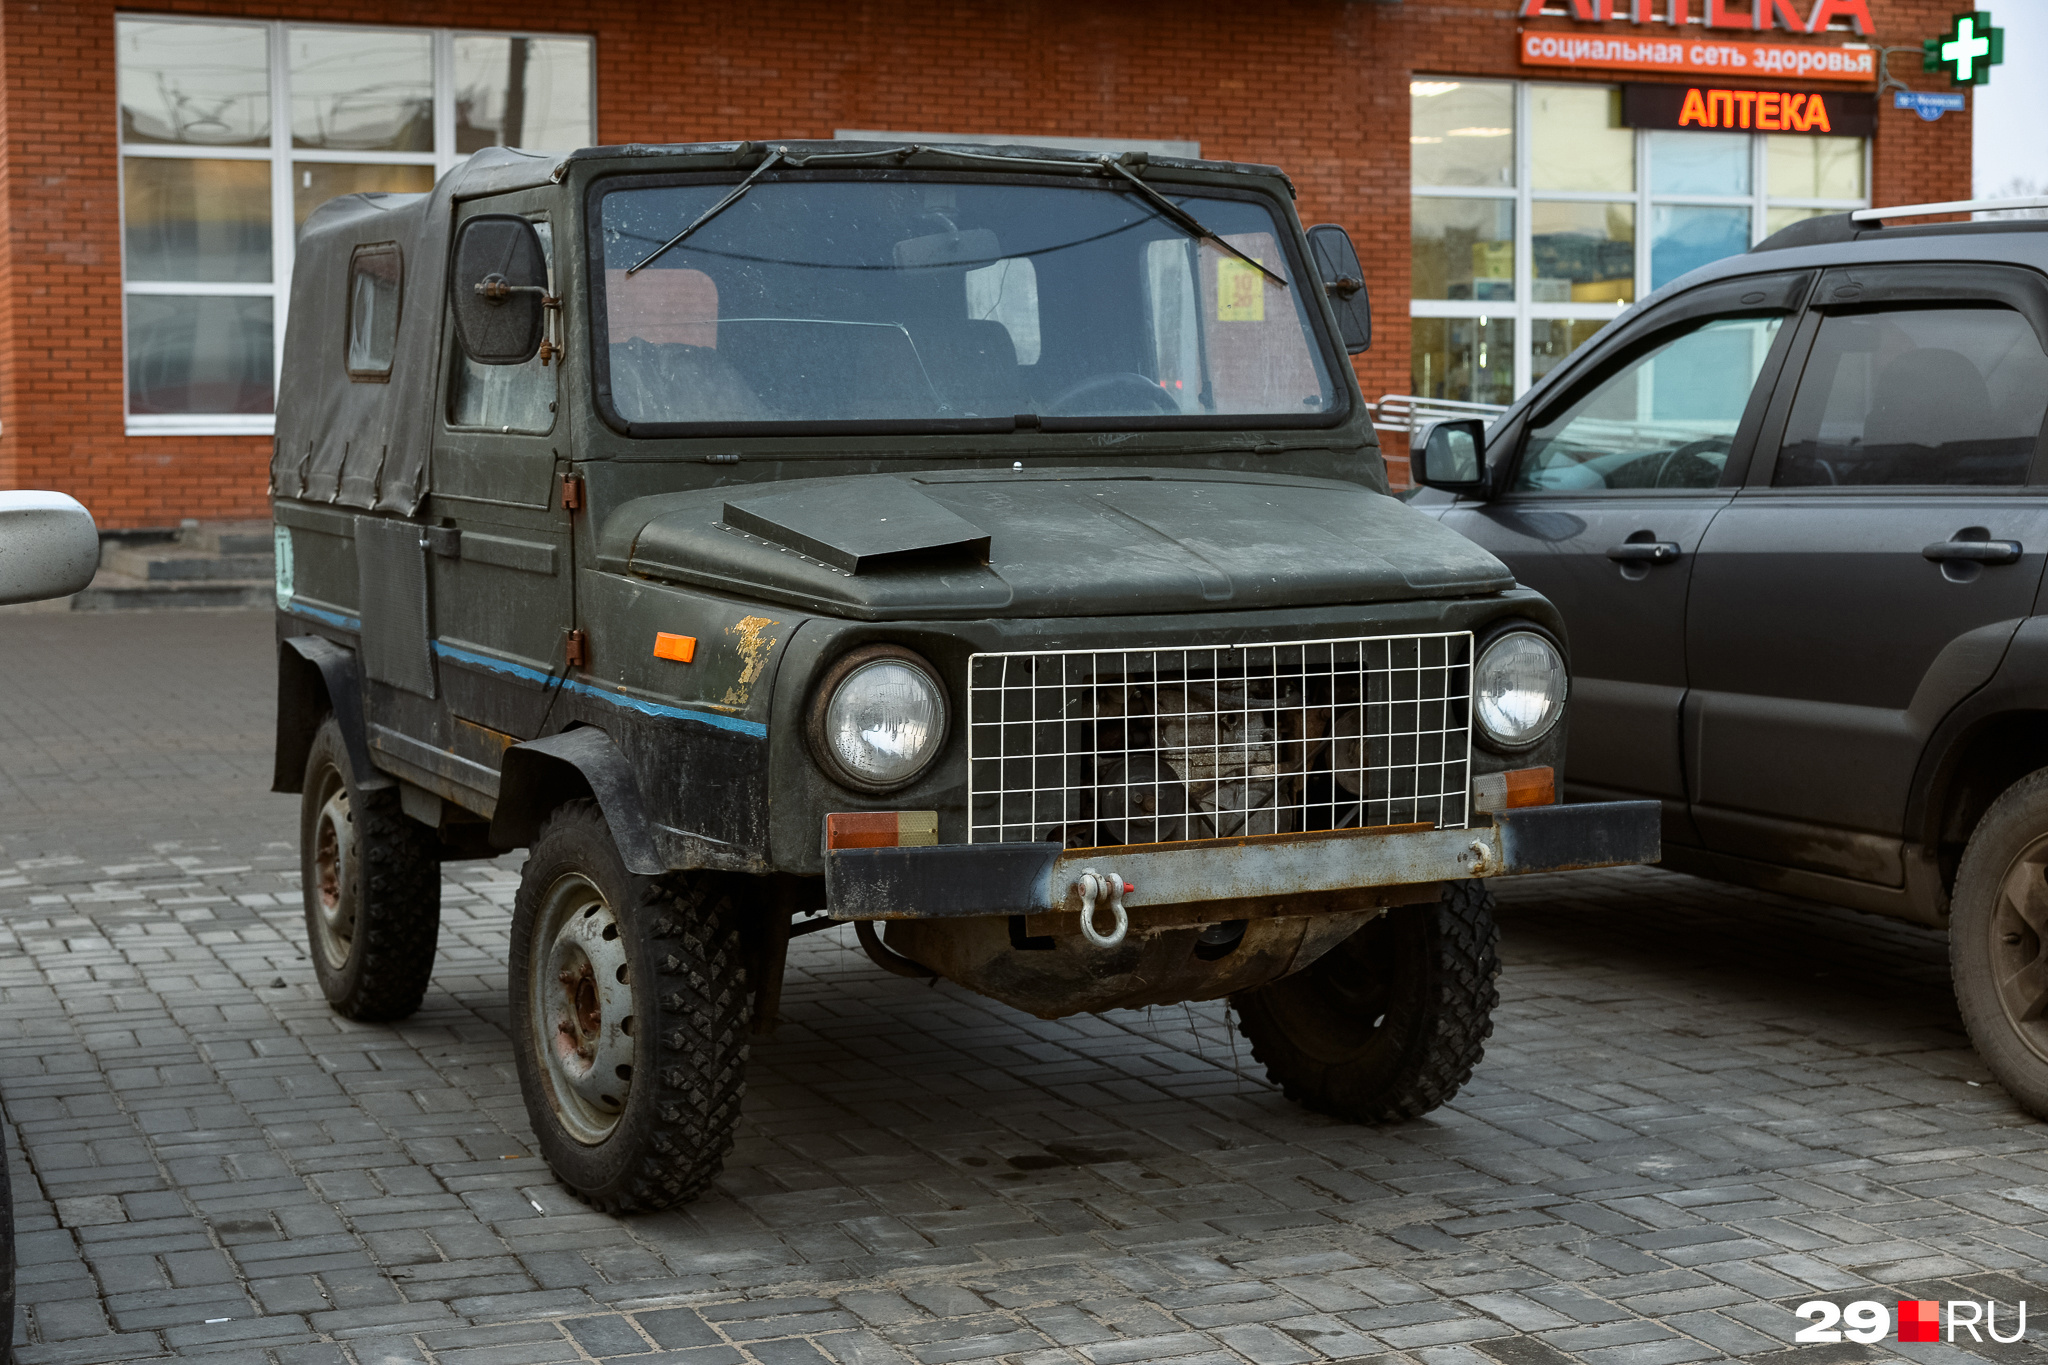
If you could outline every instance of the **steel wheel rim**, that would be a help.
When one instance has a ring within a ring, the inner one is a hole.
[[[334,779],[315,819],[309,898],[316,946],[331,969],[339,970],[347,964],[354,942],[357,898],[351,872],[354,859],[355,831],[347,786]]]
[[[549,1102],[568,1134],[582,1144],[595,1145],[610,1137],[629,1103],[633,1068],[633,1002],[625,935],[616,915],[596,886],[578,873],[560,876],[543,896],[529,948],[530,1043],[545,1076]]]
[[[1404,1003],[1391,958],[1400,945],[1383,913],[1289,980],[1295,984],[1275,994],[1274,1009],[1284,1022],[1294,1046],[1310,1060],[1327,1066],[1353,1062],[1386,1037],[1385,1023]]]
[[[2013,1031],[2038,1057],[2048,1061],[2048,835],[2042,835],[2023,848],[2008,865],[1997,886],[1985,946],[2001,1007]]]

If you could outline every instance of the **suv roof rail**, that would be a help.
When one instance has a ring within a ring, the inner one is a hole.
[[[1849,214],[1852,222],[1882,221],[1896,218],[1977,212],[2048,208],[2048,195],[2002,199],[1983,199],[1857,210]]]
[[[1849,243],[1885,228],[1889,220],[1938,215],[2048,209],[2048,195],[1999,199],[1985,199],[1866,209],[1826,214],[1793,222],[1749,248],[1753,252],[1805,246]],[[1895,229],[1910,235],[2025,229],[2048,226],[2042,219],[1998,220],[1920,225]]]

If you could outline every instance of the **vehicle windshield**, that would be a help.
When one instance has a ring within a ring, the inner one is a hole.
[[[1172,196],[1213,232],[1289,284],[1277,283],[1212,243],[1201,243],[1138,194],[1097,185],[873,177],[771,177],[642,268],[633,269],[733,190],[733,181],[619,188],[604,193],[597,226],[603,283],[599,325],[601,382],[618,417],[638,428],[741,423],[951,423],[1037,417],[1052,426],[1247,425],[1327,424],[1339,402],[1279,228],[1266,205],[1248,198]]]

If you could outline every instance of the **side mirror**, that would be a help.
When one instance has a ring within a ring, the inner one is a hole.
[[[99,565],[100,547],[96,526],[89,512],[77,501],[62,493],[37,491],[0,492],[0,605],[10,605],[66,596],[88,587]]]
[[[471,218],[463,224],[456,240],[450,289],[458,339],[466,355],[478,364],[521,365],[537,354],[544,337],[548,278],[545,254],[533,224],[516,215],[494,214]]]
[[[1421,429],[1410,446],[1410,471],[1412,480],[1419,485],[1460,494],[1472,494],[1484,491],[1485,469],[1483,458],[1485,423],[1479,419],[1452,419],[1435,422]]]
[[[1310,228],[1307,233],[1315,266],[1335,312],[1342,341],[1349,354],[1358,354],[1368,349],[1371,343],[1371,319],[1369,299],[1357,254],[1345,228],[1326,223]]]

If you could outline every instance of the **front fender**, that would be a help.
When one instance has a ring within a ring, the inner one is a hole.
[[[587,795],[597,802],[627,869],[638,875],[657,875],[667,870],[653,840],[651,822],[631,766],[604,730],[586,726],[515,745],[506,750],[491,831],[492,843],[501,848],[530,846],[547,814],[564,801]]]

